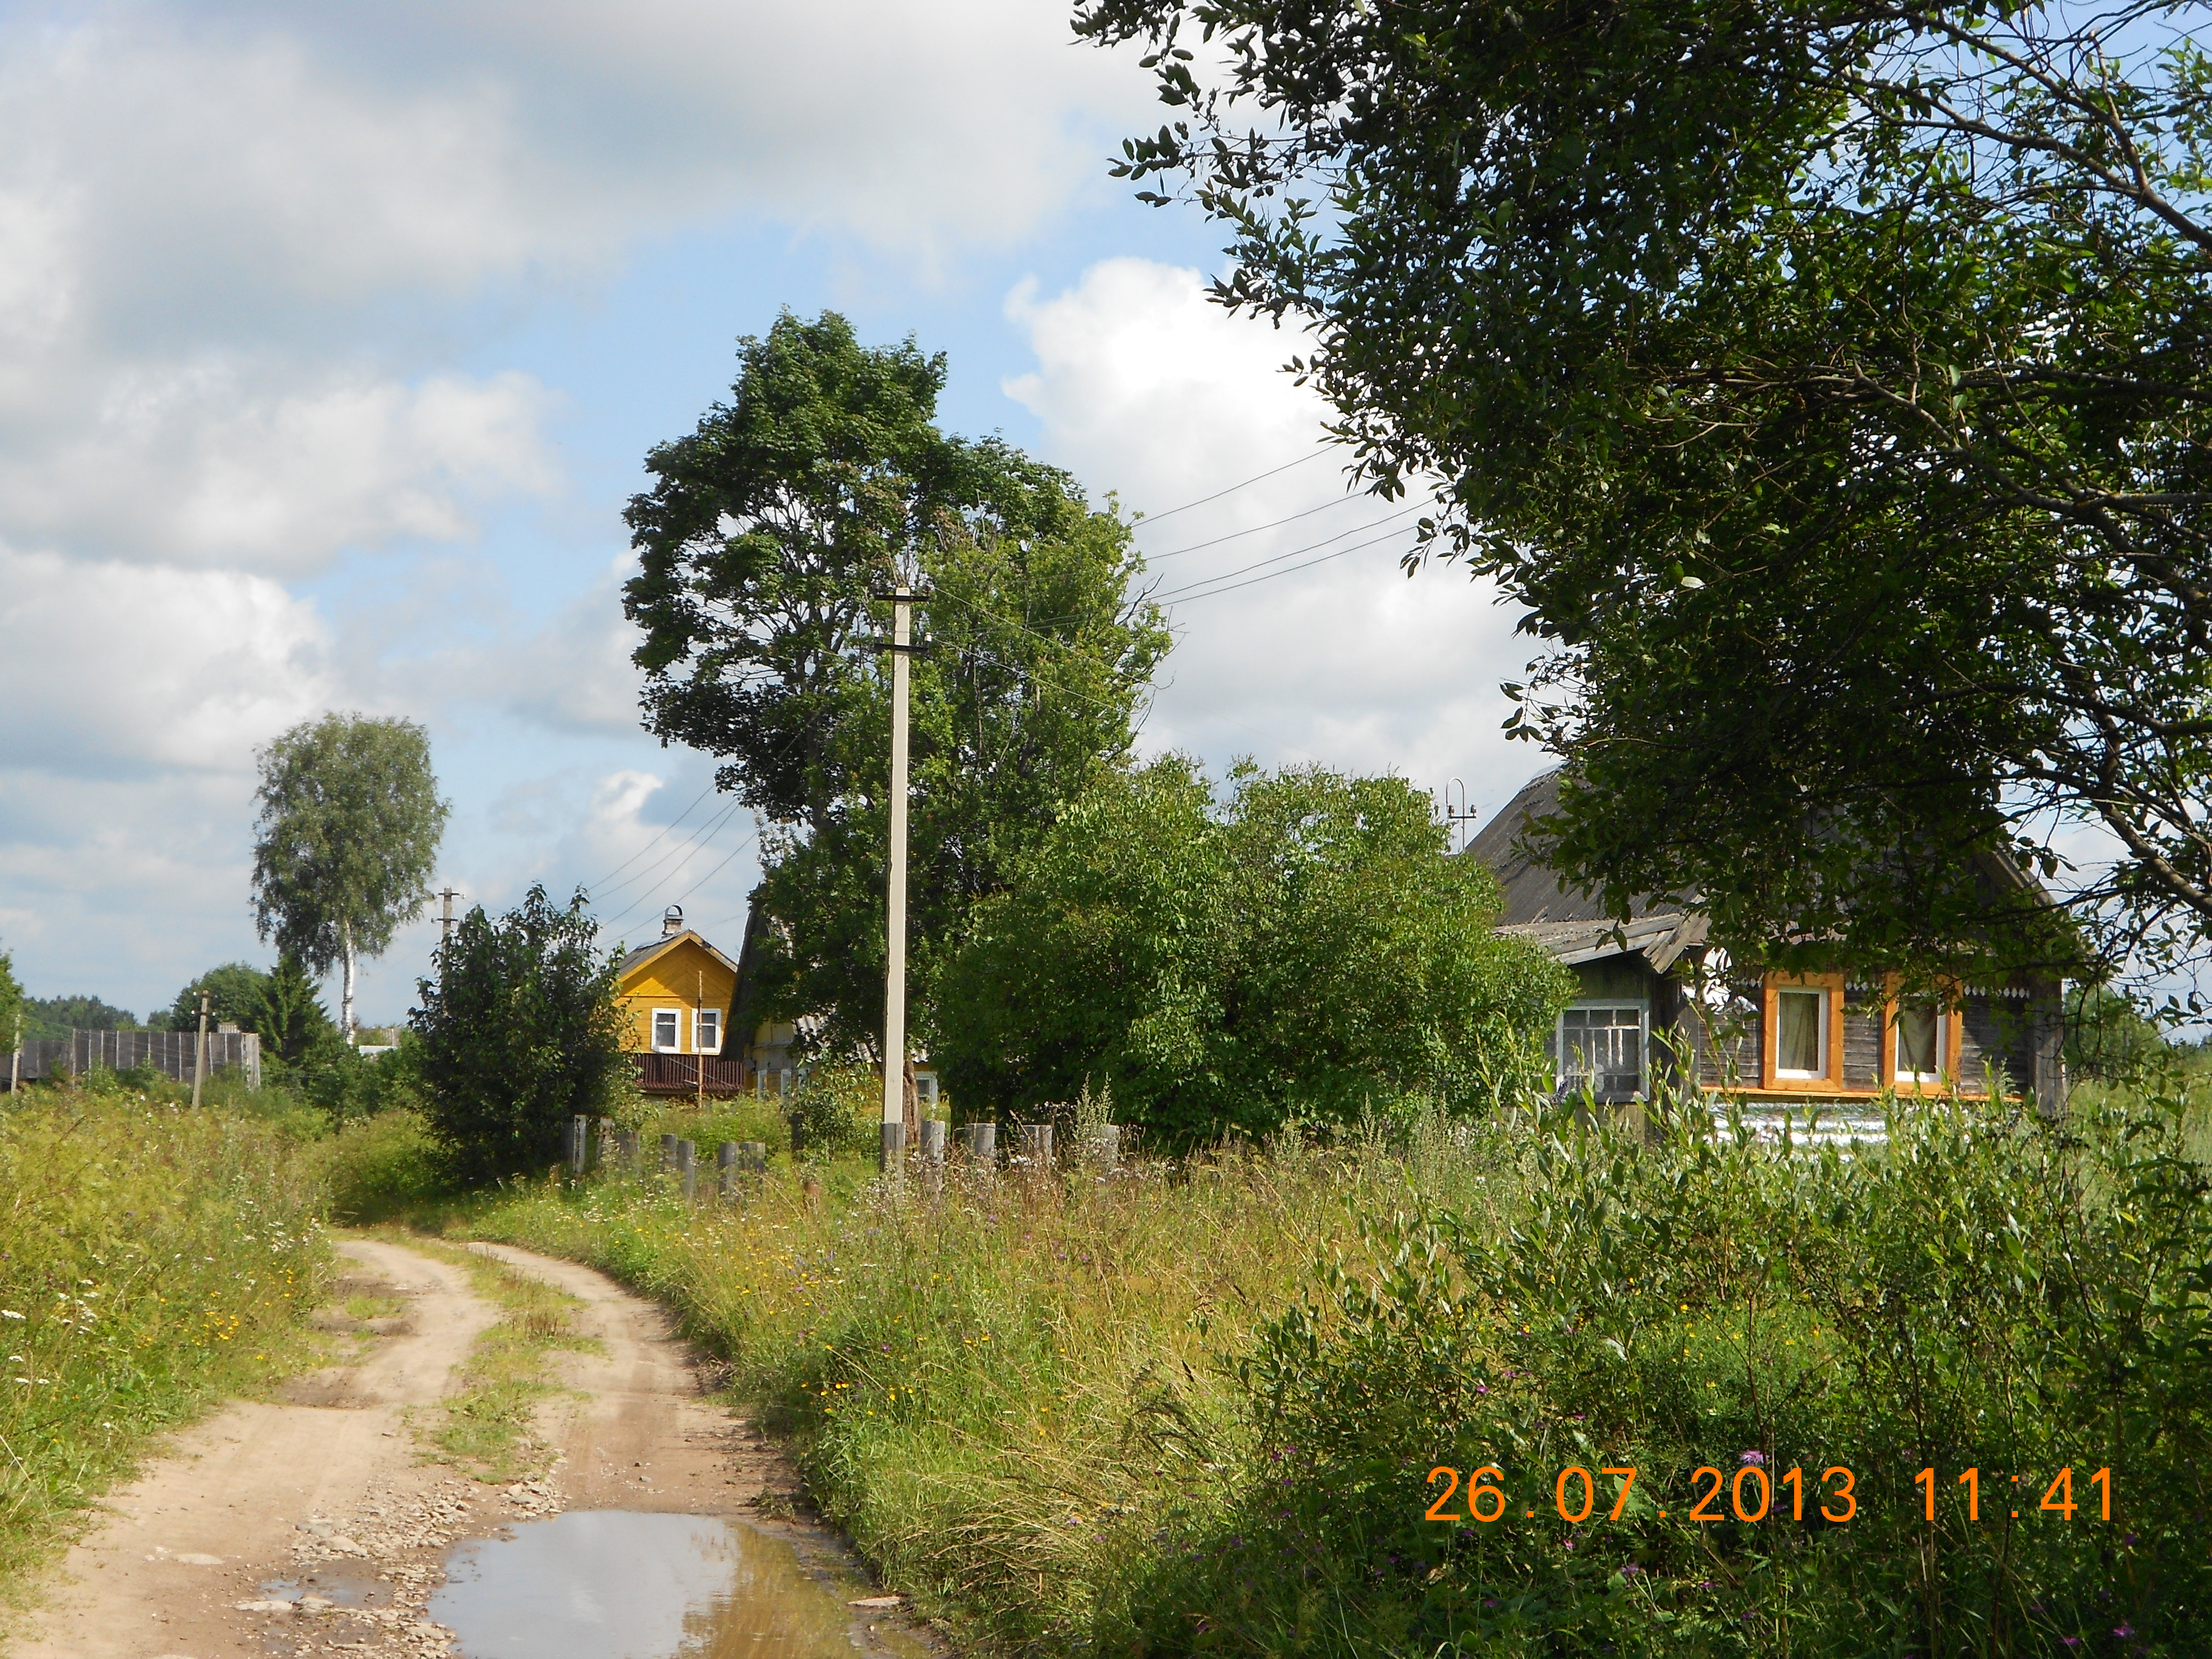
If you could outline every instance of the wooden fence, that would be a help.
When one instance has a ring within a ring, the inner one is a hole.
[[[74,1030],[65,1038],[33,1039],[24,1043],[12,1066],[0,1060],[0,1089],[6,1088],[12,1075],[27,1083],[66,1076],[82,1076],[97,1068],[119,1072],[145,1066],[184,1084],[192,1081],[198,1032]],[[256,1033],[210,1030],[206,1036],[210,1077],[228,1067],[243,1074],[249,1088],[258,1089],[261,1082],[261,1041]]]

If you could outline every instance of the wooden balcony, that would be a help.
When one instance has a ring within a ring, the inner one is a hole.
[[[633,1054],[639,1086],[645,1093],[661,1095],[696,1095],[702,1089],[701,1066],[704,1066],[703,1092],[709,1096],[730,1097],[751,1091],[751,1076],[743,1060],[732,1057],[653,1052]]]

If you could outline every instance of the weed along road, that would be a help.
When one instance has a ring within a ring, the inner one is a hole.
[[[834,1537],[785,1519],[791,1472],[752,1427],[707,1399],[697,1360],[670,1335],[663,1313],[592,1270],[501,1246],[456,1247],[376,1237],[341,1241],[344,1271],[323,1315],[337,1363],[291,1382],[280,1400],[234,1403],[187,1432],[104,1506],[104,1518],[49,1576],[43,1602],[16,1626],[9,1659],[224,1659],[334,1652],[501,1659],[628,1659],[743,1651],[755,1659],[935,1652],[856,1571]]]

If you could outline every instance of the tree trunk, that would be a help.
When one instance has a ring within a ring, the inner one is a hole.
[[[915,1066],[910,1053],[904,1060],[902,1080],[902,1117],[905,1127],[906,1144],[910,1150],[918,1150],[920,1143],[920,1119],[918,1086]]]
[[[356,965],[356,954],[349,926],[341,927],[343,949],[341,1021],[342,1036],[350,1043],[356,1036],[355,1014],[355,995]]]

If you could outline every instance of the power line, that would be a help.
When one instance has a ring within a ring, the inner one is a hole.
[[[1168,552],[1143,555],[1148,563],[1156,563],[1229,541],[1252,535],[1304,519],[1349,501],[1368,499],[1362,495],[1348,493],[1322,504],[1267,523],[1234,532]]]
[[[1192,580],[1182,586],[1151,596],[1152,603],[1166,603],[1197,589],[1326,547],[1344,538],[1386,526],[1425,509],[1423,504],[1416,504],[1395,513],[1343,531],[1335,535],[1287,550],[1236,569]]]
[[[1316,449],[1310,453],[1207,495],[1158,514],[1146,515],[1140,522],[1149,525],[1218,500],[1260,482],[1332,453],[1327,449]]]
[[[1401,532],[1394,532],[1368,541],[1338,550],[1298,565],[1200,592],[1186,592],[1172,602],[1188,603],[1212,597],[1313,568],[1317,565],[1389,540]]]
[[[695,837],[672,848],[660,858],[621,882],[607,889],[604,896],[594,896],[594,903],[610,902],[614,895],[638,882],[648,880],[665,869],[672,860],[683,860],[706,842],[710,842],[743,803],[733,799],[718,814],[712,817],[695,834]]]
[[[712,778],[698,795],[673,819],[669,822],[656,836],[595,882],[586,884],[586,891],[592,891],[630,866],[668,836],[715,788]]]
[[[601,924],[609,928],[621,927],[652,906],[658,894],[669,886],[694,860],[711,848],[714,836],[730,822],[740,803],[734,801],[717,821],[714,829],[701,839],[688,843],[679,858],[653,884],[640,890],[611,921]]]

